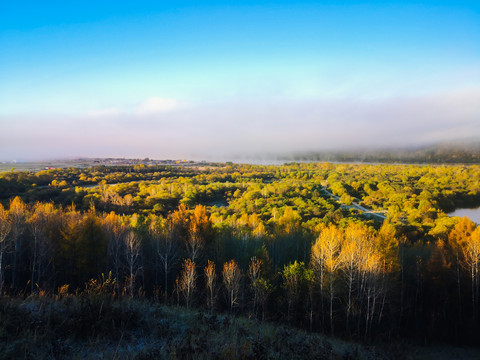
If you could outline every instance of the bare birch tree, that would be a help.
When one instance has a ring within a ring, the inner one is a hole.
[[[179,292],[182,293],[185,300],[186,307],[190,308],[194,291],[196,287],[196,281],[197,277],[196,266],[190,259],[185,259],[182,265],[182,269],[181,273],[177,282]]]
[[[169,289],[168,284],[168,276],[172,269],[178,261],[179,253],[178,244],[176,241],[174,236],[175,232],[174,225],[170,219],[167,223],[168,229],[165,227],[165,223],[158,217],[151,222],[149,230],[152,240],[153,238],[156,255],[159,259],[162,265],[164,278],[164,290],[165,303],[168,303],[168,293]]]
[[[464,241],[462,249],[463,251],[465,262],[466,267],[470,274],[471,280],[471,296],[473,316],[477,320],[478,312],[478,307],[480,287],[480,272],[479,274],[480,266],[480,227],[478,227],[472,232],[471,236]]]
[[[127,227],[123,222],[122,217],[112,212],[103,219],[103,223],[108,239],[108,246],[107,251],[110,267],[112,269],[115,280],[115,287],[118,293],[122,285],[121,273],[124,261],[125,247],[126,243],[124,238],[127,236]]]
[[[323,296],[323,289],[325,289],[329,298],[329,309],[330,329],[332,336],[334,333],[334,326],[333,305],[336,294],[337,271],[341,264],[340,252],[343,239],[343,235],[342,231],[334,226],[329,227],[324,229],[315,243],[312,248],[312,263],[319,273],[320,286]]]
[[[205,276],[205,284],[207,292],[207,306],[211,314],[215,306],[216,298],[216,282],[217,274],[216,276],[215,266],[214,262],[209,260],[207,265],[204,270]]]
[[[231,261],[224,264],[222,275],[223,275],[223,282],[227,293],[228,305],[231,313],[238,306],[239,300],[240,285],[242,276],[241,271],[236,261],[232,259]]]
[[[248,277],[249,277],[253,294],[252,310],[253,316],[256,316],[257,310],[258,305],[261,294],[261,285],[259,281],[260,280],[261,272],[262,260],[255,258],[257,257],[252,257],[249,264],[248,273]]]
[[[125,262],[128,274],[129,274],[128,283],[128,288],[130,297],[133,297],[135,286],[136,278],[138,274],[141,269],[140,258],[141,243],[139,238],[133,231],[129,231],[124,238],[125,244]]]

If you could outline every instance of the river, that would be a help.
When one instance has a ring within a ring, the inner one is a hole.
[[[467,217],[471,219],[474,223],[480,224],[480,207],[478,208],[469,208],[457,209],[453,212],[448,214],[450,216]]]

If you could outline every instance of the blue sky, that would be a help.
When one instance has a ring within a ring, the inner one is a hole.
[[[75,156],[226,157],[234,154],[309,150],[362,146],[410,145],[480,135],[480,3],[472,1],[342,1],[281,1],[269,2],[247,1],[135,1],[21,2],[4,0],[0,5],[0,159]]]

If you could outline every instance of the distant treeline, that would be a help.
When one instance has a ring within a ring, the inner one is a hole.
[[[336,151],[325,151],[300,153],[292,155],[286,155],[280,159],[287,161],[321,161],[344,162],[390,163],[417,164],[443,164],[447,163],[454,164],[476,164],[480,163],[480,149],[479,142],[473,143],[453,145],[439,145],[414,149],[374,150]]]

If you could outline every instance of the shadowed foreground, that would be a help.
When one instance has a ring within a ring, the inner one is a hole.
[[[121,359],[313,359],[476,359],[480,354],[477,350],[452,348],[421,348],[400,343],[372,347],[330,338],[322,335],[309,333],[293,328],[237,317],[222,315],[212,315],[179,307],[162,306],[143,300],[117,300],[92,294],[76,296],[69,295],[62,297],[36,296],[23,299],[5,297],[0,299],[0,359],[72,359],[96,359],[100,358]]]

